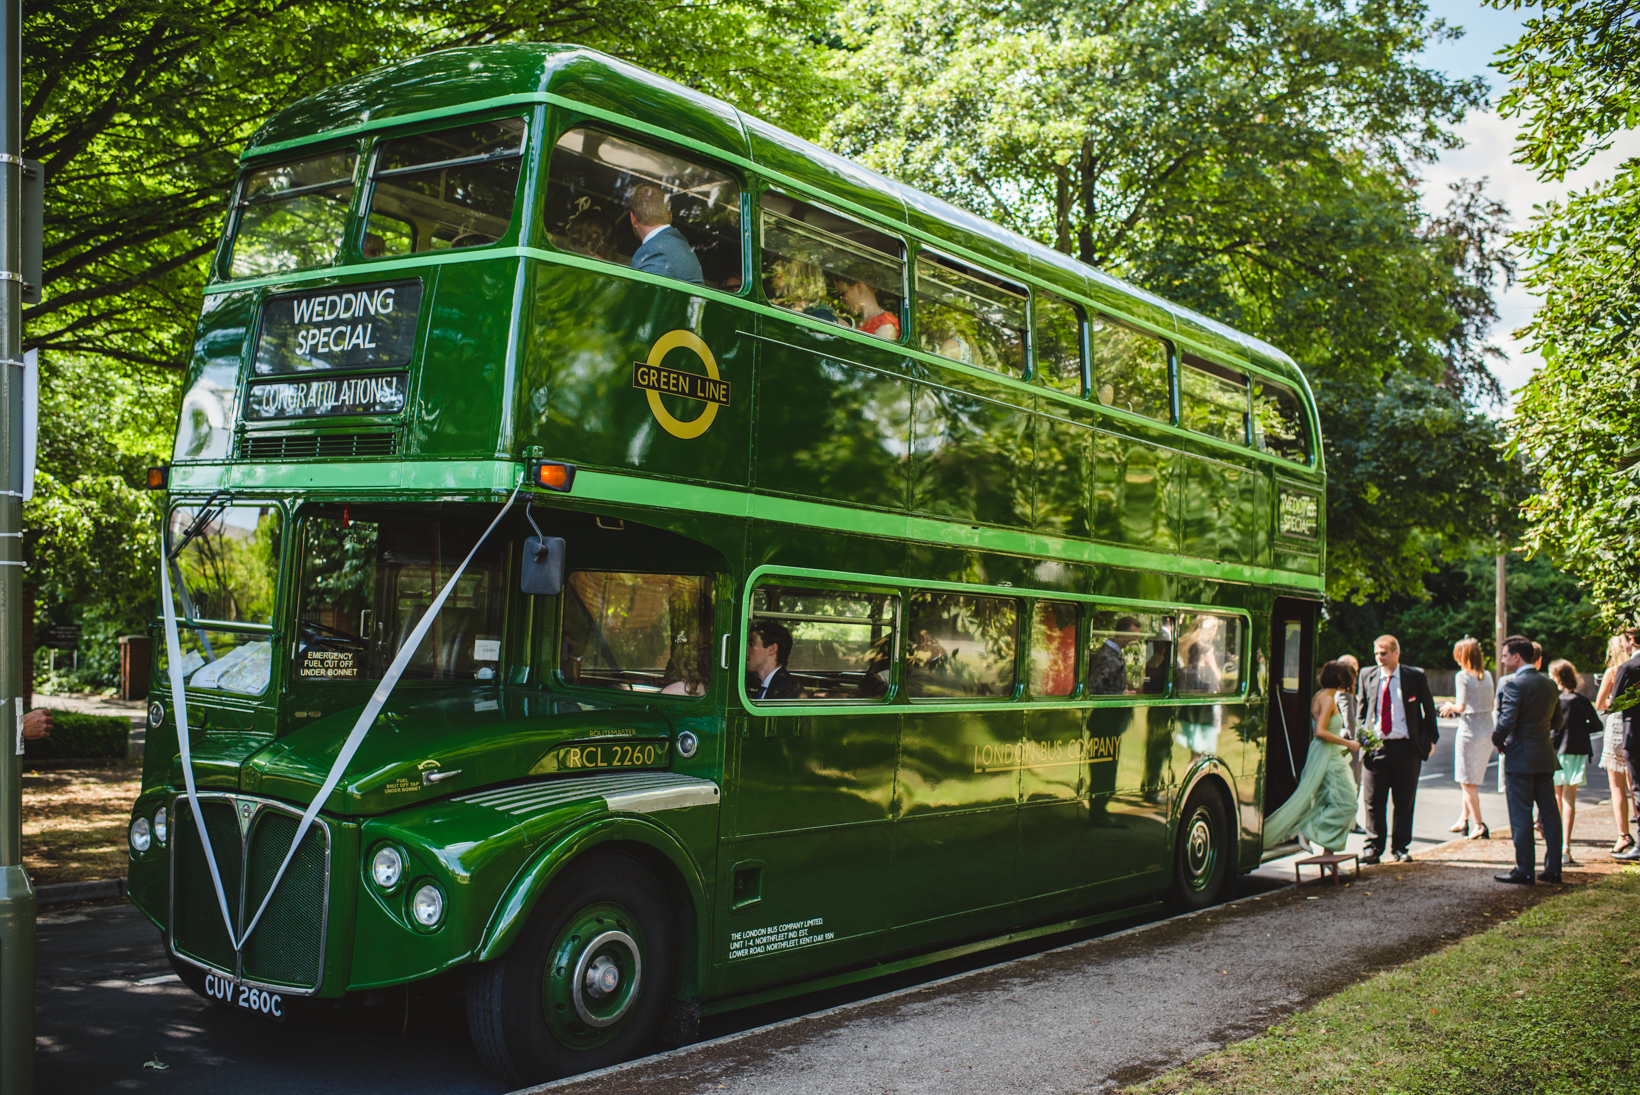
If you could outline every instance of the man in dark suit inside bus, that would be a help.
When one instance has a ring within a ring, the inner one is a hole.
[[[756,700],[803,699],[803,692],[797,681],[786,668],[794,641],[791,632],[782,624],[769,620],[758,620],[748,629],[747,656],[748,677],[746,685],[749,698]]]
[[[1399,664],[1399,640],[1386,634],[1374,642],[1375,665],[1360,673],[1356,706],[1361,725],[1374,729],[1384,741],[1380,749],[1363,761],[1362,792],[1367,804],[1366,847],[1360,863],[1378,863],[1386,848],[1386,807],[1393,794],[1393,821],[1387,846],[1397,863],[1410,860],[1414,805],[1422,763],[1428,759],[1439,737],[1436,710],[1425,673],[1420,669]]]
[[[1128,691],[1127,666],[1124,649],[1141,638],[1142,624],[1135,616],[1123,616],[1115,622],[1114,634],[1108,635],[1090,654],[1088,692],[1097,695],[1119,695]]]
[[[629,192],[626,203],[633,230],[641,242],[630,263],[633,269],[647,272],[704,286],[702,268],[689,242],[671,223],[672,214],[664,193],[660,187],[652,184],[641,184]]]

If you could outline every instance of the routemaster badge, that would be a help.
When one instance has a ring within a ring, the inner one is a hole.
[[[665,333],[654,343],[646,360],[633,364],[633,387],[646,391],[649,406],[657,422],[670,434],[681,439],[693,439],[704,433],[714,421],[719,406],[730,406],[730,383],[722,379],[710,347],[694,332],[683,328]],[[694,419],[686,421],[674,417],[660,399],[663,393],[705,403],[705,409]],[[685,349],[693,352],[705,367],[705,374],[663,367],[661,363],[673,349]]]

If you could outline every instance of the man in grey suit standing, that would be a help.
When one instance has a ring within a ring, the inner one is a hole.
[[[1546,883],[1561,883],[1562,826],[1553,785],[1553,776],[1560,764],[1551,739],[1563,720],[1557,684],[1533,667],[1534,652],[1532,641],[1518,635],[1506,639],[1500,665],[1509,674],[1498,689],[1493,742],[1503,756],[1507,804],[1517,863],[1511,872],[1494,876],[1499,882],[1533,885],[1535,852],[1533,805],[1537,806],[1546,844],[1544,869],[1540,877]]]
[[[630,263],[634,269],[704,286],[702,268],[690,244],[678,230],[671,226],[672,214],[662,189],[654,184],[641,184],[629,192],[626,203],[633,229],[641,242]]]

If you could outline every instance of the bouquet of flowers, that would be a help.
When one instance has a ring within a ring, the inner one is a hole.
[[[1377,731],[1368,726],[1360,725],[1357,729],[1357,739],[1361,745],[1361,755],[1364,757],[1377,752],[1382,747],[1384,739]]]

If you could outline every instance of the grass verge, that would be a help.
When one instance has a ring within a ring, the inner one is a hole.
[[[136,767],[25,771],[22,776],[22,850],[26,868],[35,886],[62,882],[123,877],[127,874],[126,832],[131,806],[140,788],[141,769]]]
[[[1126,1090],[1131,1095],[1227,1095],[1231,1093],[1377,1095],[1608,1095],[1640,1093],[1640,871],[1629,869],[1549,898],[1515,918],[1430,956],[1363,981],[1263,1033]]]

